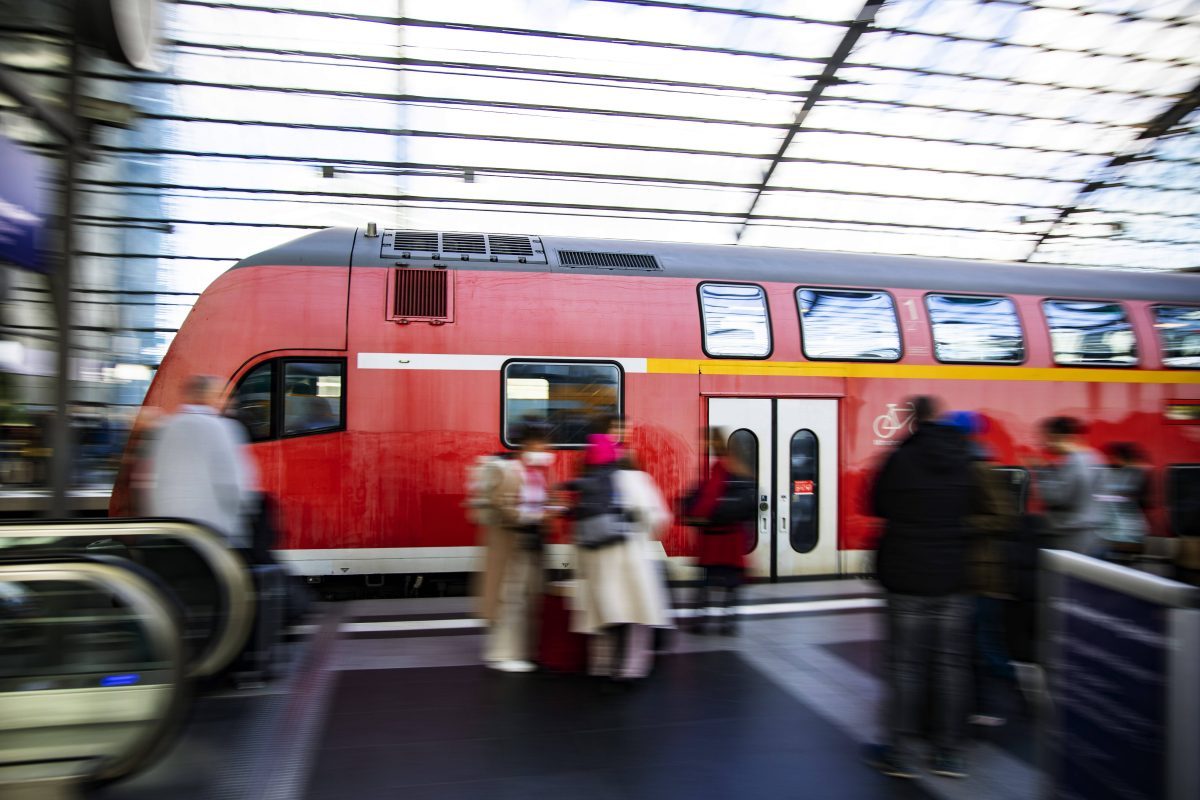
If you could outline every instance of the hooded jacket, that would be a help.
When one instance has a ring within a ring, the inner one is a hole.
[[[886,461],[877,478],[872,495],[874,513],[885,520],[885,528],[878,546],[876,572],[885,589],[899,594],[941,596],[968,591],[968,557],[971,538],[967,521],[972,508],[974,486],[967,440],[958,430],[936,423],[926,423],[900,445]]]

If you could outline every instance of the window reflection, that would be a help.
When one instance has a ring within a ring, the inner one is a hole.
[[[295,435],[336,430],[342,426],[342,364],[329,362],[284,362],[284,435]]]
[[[792,436],[790,448],[790,543],[795,552],[810,553],[818,544],[819,498],[818,439],[811,430],[799,430]]]
[[[1200,307],[1168,306],[1155,306],[1153,310],[1155,323],[1162,343],[1162,357],[1165,365],[1172,367],[1200,368]]]
[[[709,356],[765,357],[770,354],[771,346],[768,313],[765,294],[761,287],[748,285],[706,283],[700,286],[700,295],[704,325],[704,349]]]
[[[228,404],[228,414],[244,424],[251,441],[263,441],[272,437],[272,393],[274,362],[270,361],[260,365],[247,374],[238,385]]]
[[[563,363],[513,362],[505,366],[504,440],[511,445],[520,425],[533,421],[542,422],[550,427],[550,444],[570,446],[584,445],[594,420],[602,414],[620,415],[620,370],[615,364],[599,363]]]
[[[803,350],[808,359],[898,360],[901,353],[900,336],[892,297],[885,292],[801,289],[796,292],[801,321]]]
[[[747,429],[739,429],[730,435],[728,443],[728,450],[735,459],[749,469],[753,481],[756,487],[760,487],[759,478],[759,445],[757,436],[751,431]],[[758,544],[759,531],[757,521],[753,526],[753,531],[751,535],[746,537],[745,553],[753,552]]]
[[[1013,301],[1007,298],[945,295],[928,295],[926,301],[934,337],[935,353],[938,360],[960,362],[1018,363],[1024,359],[1024,344],[1020,325]]]
[[[1136,342],[1132,328],[1122,307],[1115,303],[1061,300],[1048,300],[1043,303],[1045,314],[1050,331],[1055,360],[1057,364],[1084,365],[1104,364],[1129,365],[1136,363]]]

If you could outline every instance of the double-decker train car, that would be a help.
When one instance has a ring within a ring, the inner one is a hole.
[[[146,397],[146,406],[173,410],[185,376],[200,372],[228,379],[228,407],[247,424],[265,489],[278,497],[284,520],[283,556],[296,573],[314,576],[467,571],[475,563],[477,534],[463,514],[466,468],[479,456],[509,447],[516,425],[533,418],[549,421],[559,453],[553,479],[573,475],[589,421],[597,413],[614,412],[627,419],[627,441],[670,499],[678,496],[707,469],[700,430],[718,424],[757,472],[761,502],[755,537],[747,543],[753,575],[771,579],[864,572],[878,530],[865,498],[877,463],[912,427],[910,396],[936,394],[948,409],[975,409],[988,420],[987,443],[1019,495],[1029,495],[1024,465],[1039,453],[1039,421],[1057,414],[1082,418],[1094,447],[1121,440],[1140,443],[1155,469],[1155,533],[1172,533],[1172,511],[1200,488],[1200,275],[1127,273],[763,248],[376,229],[323,230],[240,261],[204,291],[169,350]],[[686,564],[694,533],[677,526],[663,538],[666,554]],[[131,513],[128,469],[114,489],[113,514]],[[570,564],[569,546],[550,549],[551,561]]]

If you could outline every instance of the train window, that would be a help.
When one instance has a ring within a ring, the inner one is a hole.
[[[1200,464],[1175,464],[1167,467],[1165,477],[1165,496],[1170,523],[1171,531],[1175,536],[1200,536]]]
[[[244,424],[250,440],[254,442],[270,439],[273,435],[272,393],[275,362],[269,361],[257,366],[242,378],[231,396],[227,405],[227,413]]]
[[[735,431],[730,435],[727,448],[736,460],[747,467],[751,472],[755,485],[761,487],[759,480],[759,444],[757,436],[751,431],[743,428]],[[748,554],[754,551],[758,544],[759,533],[757,523],[753,528],[753,534],[746,537],[744,553]]]
[[[1174,306],[1153,306],[1154,322],[1161,341],[1164,366],[1182,368],[1200,368],[1200,307]]]
[[[792,437],[790,447],[790,545],[797,553],[810,553],[818,545],[819,533],[819,478],[818,441],[816,436],[811,430],[799,430]]]
[[[722,284],[704,283],[699,285],[699,291],[704,330],[704,352],[711,357],[741,357],[764,358],[771,354],[771,337],[768,308],[764,290],[759,286],[743,284]]]
[[[334,431],[343,429],[344,413],[344,362],[334,361],[311,361],[285,360],[283,364],[283,436],[293,436]]]
[[[802,328],[802,345],[806,357],[812,359],[897,361],[901,355],[901,340],[893,298],[885,292],[848,290],[798,289],[796,293]]]
[[[1137,364],[1136,336],[1121,304],[1104,302],[1065,300],[1045,300],[1042,305],[1050,331],[1055,363],[1062,365],[1104,365],[1127,366]]]
[[[584,446],[594,420],[601,415],[621,416],[621,371],[618,365],[606,362],[509,362],[503,369],[503,441],[509,447],[515,446],[515,435],[520,425],[536,421],[549,425],[551,444],[562,447]]]
[[[1001,297],[975,297],[952,295],[927,295],[926,303],[933,332],[936,358],[941,362],[1021,363],[1024,359],[1025,349],[1020,323],[1013,300]]]

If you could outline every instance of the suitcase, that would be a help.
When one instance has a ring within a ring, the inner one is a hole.
[[[540,620],[535,660],[544,670],[560,673],[583,673],[587,667],[588,639],[586,635],[572,632],[570,628],[571,614],[569,603],[571,588],[569,583],[562,582],[549,584],[542,596]]]
[[[288,574],[282,566],[275,564],[259,564],[249,567],[256,592],[254,623],[235,672],[237,683],[242,686],[262,685],[273,677],[277,659],[276,650],[282,635],[288,597]]]

